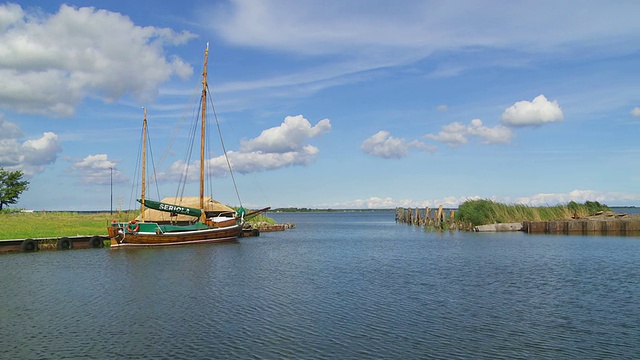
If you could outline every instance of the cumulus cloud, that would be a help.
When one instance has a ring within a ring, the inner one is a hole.
[[[110,184],[113,176],[113,183],[119,183],[128,181],[128,177],[115,168],[117,163],[108,159],[107,154],[97,154],[95,155],[89,155],[82,159],[74,161],[74,164],[71,166],[71,170],[79,175],[78,178],[81,183],[88,184],[94,184],[103,185]]]
[[[362,143],[361,148],[364,152],[370,155],[386,158],[401,158],[407,155],[408,151],[408,146],[405,140],[401,138],[393,138],[388,131],[380,131],[369,138]]]
[[[238,151],[228,151],[227,156],[234,172],[244,174],[272,170],[292,166],[306,166],[312,164],[316,159],[320,151],[317,147],[308,144],[309,139],[318,137],[327,133],[331,130],[330,119],[324,119],[313,125],[301,115],[287,117],[279,126],[265,130],[256,138],[242,141]],[[190,180],[195,180],[198,175],[188,169],[198,168],[193,164],[189,165],[182,161],[176,161],[166,171],[158,174],[158,180],[177,180],[186,173]],[[228,165],[224,155],[206,160],[206,165],[213,176],[225,176],[228,172]]]
[[[373,135],[362,143],[360,147],[362,151],[369,155],[379,157],[390,159],[391,158],[401,158],[407,156],[410,148],[414,148],[429,151],[435,151],[435,148],[416,140],[408,143],[404,138],[396,138],[391,136],[389,132],[383,130]]]
[[[160,84],[174,75],[184,77],[191,76],[192,68],[177,56],[166,58],[163,47],[182,44],[195,36],[187,32],[178,33],[166,28],[144,27],[137,26],[127,17],[118,13],[88,7],[78,8],[62,5],[57,13],[43,15],[41,10],[26,10],[15,4],[2,4],[0,8],[0,86],[0,106],[24,113],[37,113],[59,116],[70,116],[85,96],[98,96],[107,101],[113,101],[127,94],[141,100],[147,100],[156,95]]]
[[[557,101],[550,101],[542,94],[534,98],[532,102],[526,101],[519,101],[505,110],[501,117],[502,120],[505,125],[517,127],[524,126],[534,126],[561,121],[564,117],[563,112]]]
[[[636,108],[632,109],[631,114],[632,115],[638,117],[640,117],[640,107],[634,107]]]
[[[251,152],[272,153],[281,153],[294,152],[304,147],[306,139],[310,138],[314,138],[330,131],[331,127],[329,119],[322,119],[317,125],[312,126],[310,122],[301,115],[295,116],[287,116],[284,121],[280,126],[271,128],[263,131],[258,137],[247,141],[242,141],[240,147],[240,152],[247,153]]]
[[[483,144],[492,144],[509,143],[514,136],[513,132],[507,127],[500,125],[493,127],[486,127],[480,119],[473,119],[468,126],[461,123],[456,122],[443,126],[441,130],[438,134],[428,134],[424,137],[441,142],[453,147],[465,144],[469,141],[469,136],[474,136],[480,138]]]
[[[45,132],[40,138],[21,141],[23,134],[19,127],[15,124],[5,120],[0,114],[0,166],[7,170],[12,171],[21,170],[28,178],[43,171],[46,165],[52,164],[56,161],[58,153],[62,151],[58,137],[55,133],[49,132]]]

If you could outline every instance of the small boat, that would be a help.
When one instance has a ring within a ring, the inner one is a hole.
[[[146,108],[144,112],[142,140],[142,186],[141,199],[136,200],[141,203],[141,213],[138,219],[127,222],[114,222],[107,228],[112,248],[196,244],[207,243],[230,242],[236,241],[242,235],[246,211],[241,205],[237,211],[227,207],[221,211],[211,211],[210,204],[214,202],[211,198],[205,200],[204,191],[205,137],[207,103],[207,77],[208,43],[204,55],[203,85],[201,99],[201,113],[200,172],[200,193],[198,207],[185,206],[180,198],[172,198],[172,203],[159,201],[153,201],[145,198],[147,125]],[[170,213],[172,218],[179,216],[187,217],[188,221],[177,222],[173,221],[145,221],[146,208]]]

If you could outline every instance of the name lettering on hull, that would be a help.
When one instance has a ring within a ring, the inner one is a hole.
[[[185,207],[176,206],[174,205],[160,204],[159,209],[165,211],[170,212],[174,212],[189,215],[190,213],[190,209]]]

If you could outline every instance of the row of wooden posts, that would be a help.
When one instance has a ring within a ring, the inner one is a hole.
[[[417,208],[396,208],[395,218],[396,222],[411,225],[423,226],[431,228],[454,230],[465,230],[469,231],[473,230],[473,225],[469,222],[456,221],[455,216],[455,210],[451,209],[444,209],[441,204],[438,209],[432,209],[428,207],[423,209]]]

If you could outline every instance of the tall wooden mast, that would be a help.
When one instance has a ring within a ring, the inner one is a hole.
[[[142,177],[141,198],[141,219],[144,223],[145,202],[146,196],[145,192],[146,190],[146,152],[147,138],[146,140],[147,134],[147,109],[143,107],[144,112],[143,123],[142,146],[142,169],[141,173]]]
[[[205,136],[206,122],[207,80],[207,72],[208,56],[209,44],[207,41],[204,58],[203,83],[201,102],[202,109],[201,112],[202,119],[201,124],[201,139],[200,162],[200,208],[204,211],[204,174],[205,152]]]

